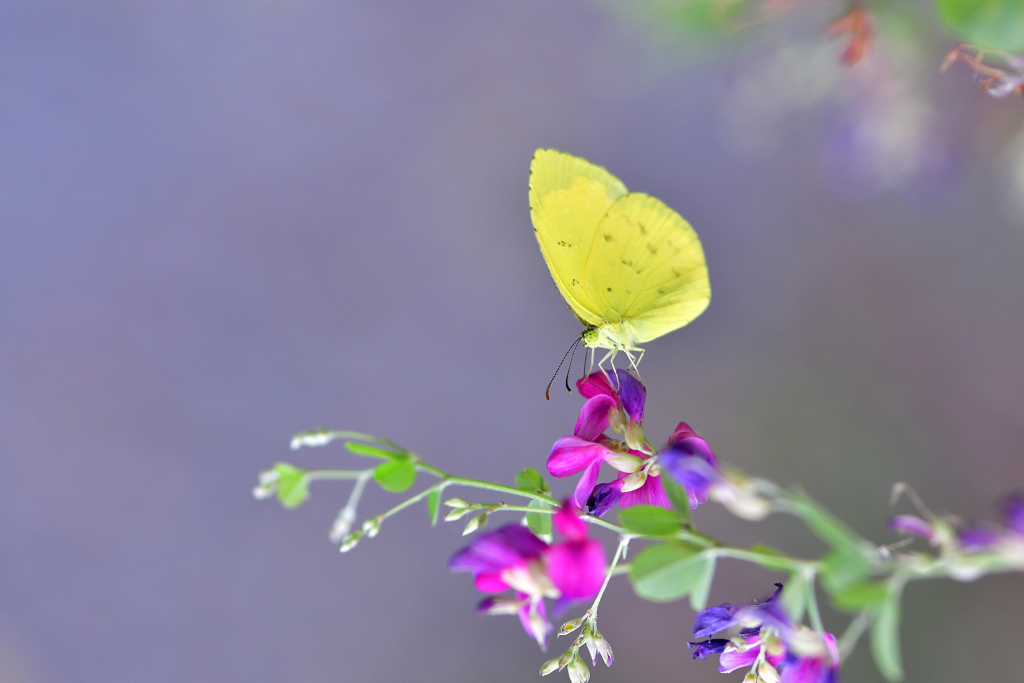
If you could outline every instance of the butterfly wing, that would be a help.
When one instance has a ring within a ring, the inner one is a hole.
[[[601,221],[586,264],[585,281],[597,315],[610,322],[627,322],[632,325],[638,343],[649,341],[687,324],[703,312],[710,300],[710,287],[704,253],[697,234],[685,219],[658,199],[642,193],[630,193],[617,200]]]
[[[605,321],[591,292],[587,290],[586,278],[588,259],[602,219],[616,201],[627,193],[626,186],[606,170],[583,159],[554,150],[538,149],[531,163],[529,194],[532,220],[537,239],[553,280],[571,310],[585,324],[601,326]]]

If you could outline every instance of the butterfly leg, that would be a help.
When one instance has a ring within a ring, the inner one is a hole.
[[[640,374],[638,369],[638,365],[643,356],[644,349],[633,349],[634,350],[639,351],[639,357],[634,359],[630,349],[623,349],[637,378],[640,379]]]
[[[598,366],[610,384],[612,381],[605,364],[608,361],[613,371],[615,370],[614,361],[618,349],[611,348],[606,353],[598,363]],[[617,373],[616,375],[616,382],[617,380]]]

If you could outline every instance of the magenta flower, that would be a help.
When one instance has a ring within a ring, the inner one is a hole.
[[[473,573],[475,587],[484,592],[500,593],[511,589],[515,591],[513,598],[494,596],[486,598],[478,606],[478,612],[489,614],[518,614],[525,631],[546,650],[546,638],[552,627],[548,620],[544,598],[558,599],[563,602],[594,597],[604,581],[606,565],[604,549],[600,542],[587,537],[586,527],[573,508],[566,503],[556,514],[554,519],[555,529],[566,539],[550,546],[522,525],[508,525],[480,536],[469,545],[455,553],[449,561],[449,569]]]
[[[686,489],[690,502],[691,509],[696,509],[701,504],[707,501],[709,491],[721,478],[717,468],[717,461],[707,442],[696,434],[686,422],[681,422],[676,428],[665,451],[658,456],[658,461],[663,471],[666,471]]]
[[[793,625],[777,600],[783,584],[776,584],[778,590],[763,602],[740,606],[725,604],[703,610],[697,615],[694,627],[694,635],[700,638],[739,626],[738,635],[730,639],[716,638],[688,644],[694,649],[693,658],[705,659],[709,654],[719,654],[719,672],[726,673],[745,667],[752,667],[752,671],[759,679],[778,680],[782,683],[838,683],[838,651],[833,633],[824,633],[824,641],[803,625]]]

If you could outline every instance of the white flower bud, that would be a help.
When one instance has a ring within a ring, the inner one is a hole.
[[[362,526],[362,530],[368,537],[373,538],[377,536],[380,530],[380,523],[378,518],[370,518],[365,521]]]
[[[452,497],[445,501],[444,504],[450,507],[455,508],[465,508],[469,506],[468,502],[460,498],[456,497]]]
[[[559,662],[558,658],[554,658],[543,663],[540,672],[540,676],[545,676],[559,669]]]
[[[623,480],[621,492],[624,493],[638,489],[643,486],[646,481],[647,473],[641,470],[630,475]]]
[[[584,617],[583,617],[564,623],[559,630],[558,636],[568,635],[580,627],[583,623]]]
[[[776,669],[767,661],[762,661],[760,665],[758,666],[757,675],[761,683],[780,683],[780,677]]]
[[[470,519],[463,531],[464,536],[472,533],[486,524],[488,517],[488,513],[484,512]]]
[[[362,534],[362,531],[349,534],[343,538],[339,550],[343,553],[348,552],[356,546]]]
[[[446,522],[456,521],[470,512],[472,511],[467,508],[457,508],[450,511],[444,518]]]
[[[611,666],[613,662],[613,653],[610,645],[606,639],[600,633],[596,633],[595,638],[596,649],[603,659],[607,667]]]
[[[570,663],[568,667],[568,671],[571,683],[588,683],[590,676],[590,672],[588,668],[580,657],[576,656]]]
[[[604,461],[611,467],[621,472],[632,473],[636,472],[642,468],[644,460],[636,456],[629,454],[621,454],[617,453],[607,457]]]

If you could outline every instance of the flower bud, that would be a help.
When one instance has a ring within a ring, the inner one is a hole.
[[[559,669],[559,662],[558,658],[554,658],[543,663],[540,672],[540,676],[545,676]]]
[[[757,674],[758,678],[761,683],[780,683],[780,677],[776,669],[767,661],[762,661],[758,667]]]
[[[643,486],[646,481],[647,473],[641,470],[630,475],[623,480],[621,491],[624,493],[638,489]]]
[[[644,460],[634,455],[617,453],[606,457],[605,462],[614,469],[621,472],[632,473],[636,472],[642,468]]]
[[[380,530],[380,522],[378,518],[370,518],[365,521],[362,526],[362,530],[368,537],[373,538],[377,536]]]
[[[580,618],[564,623],[559,630],[558,636],[568,635],[580,627],[583,623],[584,617],[580,617]]]
[[[445,501],[444,504],[450,507],[455,508],[465,508],[469,506],[468,502],[460,498],[456,497],[452,497]]]
[[[607,667],[611,666],[613,662],[613,653],[610,645],[600,632],[595,634],[595,639],[594,641],[598,652],[604,661]]]
[[[484,512],[470,519],[465,528],[462,535],[469,535],[486,524],[488,517],[488,513]]]
[[[343,538],[339,550],[343,553],[348,552],[356,546],[363,532],[359,531],[347,535]]]
[[[575,656],[574,650],[570,648],[559,657],[557,661],[559,670],[564,668],[572,661]]]
[[[447,513],[444,519],[447,522],[456,521],[467,514],[472,511],[467,508],[456,508]]]
[[[588,668],[580,657],[576,656],[570,663],[568,667],[568,671],[571,683],[588,683],[590,676],[590,672]]]

